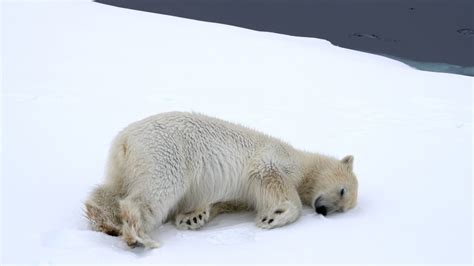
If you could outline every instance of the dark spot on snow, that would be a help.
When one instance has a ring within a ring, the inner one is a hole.
[[[195,216],[193,219],[194,223],[197,223],[197,218]]]
[[[267,219],[267,217],[264,217],[262,220],[262,222],[265,222]]]
[[[186,224],[191,225],[191,221],[189,219],[188,221],[187,219]]]
[[[275,220],[273,219],[271,219],[267,222],[270,224]]]
[[[200,214],[199,213],[198,217],[201,221],[202,218],[202,215]]]

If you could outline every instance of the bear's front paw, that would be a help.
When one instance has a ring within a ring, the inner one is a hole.
[[[204,208],[206,209],[201,209],[193,211],[189,213],[182,214],[178,214],[176,217],[175,222],[177,228],[183,230],[195,230],[200,228],[204,226],[205,224],[209,219],[209,208]]]
[[[292,222],[296,220],[300,216],[300,212],[298,208],[289,204],[285,204],[286,206],[279,207],[267,212],[258,215],[256,221],[256,225],[261,228],[269,229],[282,226]]]

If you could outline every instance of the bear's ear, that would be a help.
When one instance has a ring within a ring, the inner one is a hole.
[[[341,163],[342,163],[348,167],[348,169],[352,171],[353,167],[353,165],[354,157],[352,155],[348,155],[344,157],[341,161]]]

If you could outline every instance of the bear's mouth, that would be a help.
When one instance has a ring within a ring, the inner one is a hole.
[[[322,199],[322,196],[319,196],[319,198],[318,196],[314,202],[313,206],[315,209],[317,205],[318,207],[318,205]]]

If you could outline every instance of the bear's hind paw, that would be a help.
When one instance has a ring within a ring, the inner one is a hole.
[[[175,223],[177,228],[183,230],[196,230],[204,226],[209,219],[209,208],[204,208],[206,209],[200,209],[184,214],[178,214],[175,219]]]

